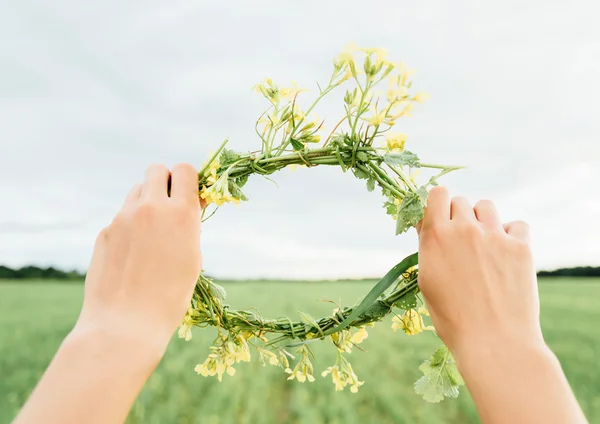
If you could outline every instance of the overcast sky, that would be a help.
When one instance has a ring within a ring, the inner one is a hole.
[[[109,223],[131,185],[141,180],[147,164],[189,162],[199,166],[227,135],[233,149],[245,151],[260,146],[252,125],[266,103],[249,88],[267,75],[284,82],[293,79],[313,89],[314,81],[328,78],[332,57],[350,41],[367,46],[387,46],[391,56],[417,69],[413,86],[432,95],[429,101],[416,109],[413,118],[398,122],[398,129],[409,134],[408,148],[429,162],[467,165],[468,169],[444,178],[443,183],[473,201],[483,197],[495,200],[505,221],[521,218],[532,224],[538,269],[585,264],[600,265],[600,35],[597,23],[599,8],[594,1],[363,1],[348,0],[308,1],[118,1],[86,2],[67,0],[50,2],[19,0],[2,4],[0,14],[0,263],[16,266],[32,263],[86,269],[97,232]],[[247,185],[248,203],[223,208],[204,226],[203,243],[206,270],[214,275],[236,277],[294,277],[298,278],[379,276],[417,247],[415,233],[394,237],[394,222],[382,212],[380,194],[366,192],[363,183],[335,169],[313,169],[275,174],[280,189],[258,176]]]

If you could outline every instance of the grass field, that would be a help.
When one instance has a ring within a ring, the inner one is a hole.
[[[193,371],[194,366],[205,358],[208,344],[214,336],[214,331],[197,329],[191,342],[173,338],[165,357],[139,397],[128,419],[130,423],[369,423],[462,423],[479,422],[466,389],[458,399],[430,406],[413,393],[412,384],[419,377],[418,366],[439,343],[431,333],[413,337],[392,332],[388,322],[373,328],[363,345],[369,354],[357,351],[350,356],[358,376],[366,382],[358,394],[334,391],[331,380],[318,377],[314,384],[289,382],[281,371],[273,367],[262,368],[258,363],[239,364],[237,375],[222,382],[197,376]],[[11,421],[76,319],[82,298],[82,285],[65,283],[20,283],[0,282],[0,424]],[[541,282],[542,321],[547,341],[557,354],[590,422],[600,422],[600,280],[552,280]],[[345,299],[345,303],[351,303],[367,291],[369,286],[359,282],[317,283],[253,283],[227,283],[228,302],[237,307],[257,306],[266,316],[293,314],[298,308],[314,315],[329,314],[332,304],[314,301],[318,299]],[[334,355],[331,344],[316,344],[316,375],[333,361]]]

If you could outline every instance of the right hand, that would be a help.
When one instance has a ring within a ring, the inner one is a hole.
[[[450,198],[447,188],[437,187],[430,191],[423,220],[418,227],[419,237],[419,286],[427,305],[437,333],[459,361],[461,354],[475,348],[490,350],[517,345],[538,346],[544,345],[539,319],[539,302],[536,277],[530,245],[529,227],[526,223],[519,221],[503,225],[493,203],[487,200],[481,200],[473,207],[462,197]]]

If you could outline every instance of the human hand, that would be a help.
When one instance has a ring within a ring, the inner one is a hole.
[[[183,318],[189,304],[202,264],[200,248],[201,207],[198,196],[198,173],[191,165],[181,164],[174,167],[172,171],[161,165],[153,165],[148,168],[143,185],[135,185],[128,195],[123,206],[110,225],[99,234],[86,280],[84,301],[82,311],[74,331],[97,330],[131,338],[139,338],[165,347],[173,333]],[[170,198],[167,191],[170,177],[171,181]]]
[[[503,226],[492,202],[485,200],[480,201],[473,207],[462,197],[450,198],[449,191],[441,186],[430,191],[423,220],[419,228],[419,285],[429,309],[433,323],[439,335],[460,363],[461,354],[475,348],[484,349],[509,348],[515,344],[527,346],[544,346],[539,320],[539,301],[537,291],[537,281],[530,246],[528,225],[523,222],[514,222]]]

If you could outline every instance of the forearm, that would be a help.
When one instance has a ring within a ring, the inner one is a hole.
[[[123,423],[131,406],[146,381],[160,360],[163,352],[160,345],[151,343],[139,337],[94,330],[76,328],[64,341],[52,362],[15,422],[19,424],[44,422],[49,423]]]
[[[541,343],[537,343],[530,346],[516,345],[497,346],[499,348],[465,350],[457,355],[457,363],[476,405],[482,421],[487,424],[504,423],[525,423],[542,422],[548,424],[557,423],[583,423],[587,422],[571,390],[558,360],[548,347]]]

